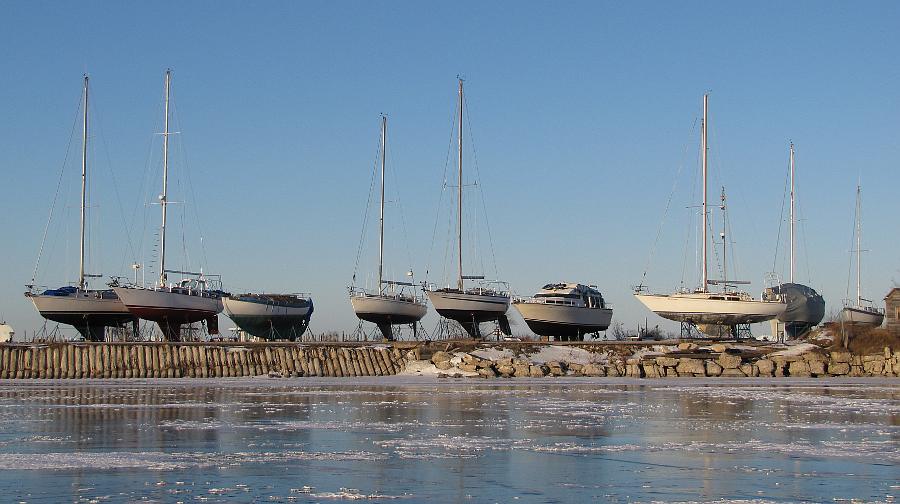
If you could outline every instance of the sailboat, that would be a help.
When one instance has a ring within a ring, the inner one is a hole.
[[[498,321],[503,328],[509,329],[505,315],[510,303],[510,295],[506,290],[494,288],[487,284],[476,287],[466,288],[464,280],[485,280],[483,275],[464,275],[462,254],[463,246],[462,238],[463,232],[462,214],[463,210],[462,194],[463,190],[463,125],[464,99],[463,80],[459,78],[458,93],[458,172],[457,219],[458,271],[456,287],[432,288],[426,289],[426,293],[435,309],[441,316],[459,322],[472,338],[481,338],[479,324],[483,322]],[[503,285],[498,282],[494,282],[495,285]]]
[[[392,325],[412,324],[415,332],[415,324],[424,317],[427,312],[425,301],[414,294],[415,285],[411,282],[385,280],[383,275],[384,255],[384,223],[387,117],[382,115],[381,128],[381,173],[379,231],[378,283],[375,292],[352,286],[350,290],[350,300],[354,311],[359,319],[376,324],[386,340],[393,340]],[[412,287],[413,294],[405,292],[404,287]]]
[[[701,326],[724,326],[729,327],[733,335],[737,335],[737,326],[771,320],[783,312],[787,306],[783,299],[767,300],[755,300],[747,293],[737,290],[735,286],[748,283],[743,281],[710,279],[708,273],[708,222],[709,218],[707,192],[708,158],[708,93],[703,97],[703,118],[701,126],[702,178],[701,224],[702,228],[702,284],[693,292],[677,292],[670,294],[650,294],[644,292],[643,286],[639,286],[634,295],[647,308],[666,319]],[[721,286],[721,291],[712,292],[708,289],[710,285]],[[722,199],[722,208],[724,212],[725,196],[723,188]],[[723,235],[723,249],[726,242]]]
[[[795,183],[794,145],[791,141],[789,150],[790,205],[789,210],[789,282],[766,289],[765,297],[772,299],[783,297],[787,305],[786,310],[771,322],[774,335],[779,333],[782,325],[785,336],[796,337],[800,336],[823,320],[825,313],[825,302],[823,297],[811,287],[795,282],[795,222]]]
[[[855,226],[854,231],[856,242],[856,300],[845,300],[843,309],[840,314],[841,321],[845,323],[850,323],[873,326],[880,326],[884,319],[884,310],[874,306],[872,301],[862,297],[861,290],[861,218],[860,214],[861,206],[861,188],[857,185]]]
[[[169,112],[171,77],[171,69],[165,72],[165,111],[163,139],[163,172],[162,191],[159,197],[161,209],[159,280],[155,286],[121,285],[115,280],[111,284],[115,293],[131,313],[143,319],[156,322],[168,341],[180,341],[182,325],[206,320],[209,334],[218,334],[217,314],[223,310],[221,285],[219,281],[202,273],[196,273],[166,269],[166,242],[168,170],[169,122]],[[168,281],[168,273],[191,275],[176,284]]]
[[[37,293],[33,292],[34,284],[28,285],[28,290],[25,295],[45,319],[74,326],[85,339],[91,341],[103,341],[106,326],[120,326],[129,322],[136,323],[136,319],[111,289],[88,289],[88,279],[100,277],[101,275],[86,274],[85,269],[85,256],[86,194],[88,175],[88,158],[89,116],[88,112],[89,96],[89,78],[86,74],[83,78],[83,120],[80,222],[79,273],[78,284],[74,286],[70,285]]]

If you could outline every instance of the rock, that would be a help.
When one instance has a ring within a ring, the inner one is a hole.
[[[500,365],[496,367],[498,373],[505,377],[512,376],[515,372],[515,368],[511,365],[507,365],[503,364],[505,365]]]
[[[527,364],[518,364],[518,363],[513,366],[514,372],[514,376],[521,377],[526,377],[530,376],[530,366]]]
[[[451,360],[443,360],[435,362],[434,363],[435,367],[440,370],[447,370],[453,367],[450,361]]]
[[[437,351],[432,355],[431,362],[436,365],[440,362],[448,362],[452,359],[452,355],[446,352],[442,351]],[[439,368],[440,369],[448,369],[446,368]]]
[[[810,369],[808,363],[804,360],[797,360],[790,363],[788,370],[790,376],[795,377],[807,377],[811,376]]]
[[[532,377],[542,377],[546,376],[549,372],[549,367],[542,365],[541,366],[535,365],[531,365],[529,368],[529,375]]]
[[[740,371],[744,374],[744,375],[749,377],[754,376],[753,372],[754,368],[753,364],[749,363],[744,363],[739,366]],[[757,375],[755,376],[758,376],[758,372],[757,370]]]
[[[864,362],[863,367],[864,371],[869,374],[874,375],[881,375],[884,370],[884,362],[883,357],[879,356],[880,360],[876,359],[868,362]]]
[[[595,363],[590,363],[583,365],[581,372],[586,376],[595,377],[601,377],[606,375],[604,368],[600,365]]]
[[[816,361],[824,361],[826,357],[821,354],[814,352],[808,352],[803,354],[802,355],[802,356],[805,360],[809,362]]]
[[[745,377],[747,376],[744,372],[739,369],[735,369],[724,369],[721,375],[723,377]]]
[[[568,364],[568,369],[573,372],[581,372],[583,368],[583,365],[576,363],[572,363]]]
[[[727,349],[726,345],[720,343],[716,343],[711,345],[710,346],[711,351],[718,353],[724,353]]]
[[[711,360],[707,360],[705,365],[706,371],[706,376],[718,376],[722,374],[723,368],[716,362]]]
[[[623,372],[615,365],[611,364],[604,367],[605,372],[606,376],[613,377],[618,377],[622,376]]]
[[[718,362],[722,367],[724,369],[736,369],[740,367],[742,360],[739,355],[734,355],[726,353],[721,353],[718,358]]]
[[[850,367],[850,371],[847,375],[847,376],[854,377],[859,377],[864,376],[863,369],[861,365],[855,365],[851,364]]]
[[[438,373],[436,378],[443,379],[449,378],[449,375],[444,373]]]
[[[639,378],[643,377],[643,371],[639,364],[633,363],[635,364],[626,364],[626,369],[625,376],[635,378]]]
[[[477,368],[493,369],[494,368],[494,364],[492,361],[488,360],[479,360],[475,362],[476,369]]]
[[[656,365],[652,363],[645,363],[642,367],[646,378],[657,378],[661,377],[660,372],[661,367]]]
[[[705,368],[703,360],[691,358],[680,358],[676,370],[679,375],[705,374]]]
[[[474,363],[463,363],[457,366],[459,367],[460,371],[469,372],[476,372],[478,368],[477,367]]]
[[[847,375],[850,371],[850,365],[845,362],[832,362],[828,364],[827,369],[828,374],[835,375]]]
[[[839,363],[851,363],[851,354],[848,352],[831,352],[831,361]]]
[[[883,350],[883,355],[886,360],[891,358],[892,356],[891,350],[890,347],[885,346]]]
[[[508,357],[504,358],[500,358],[495,361],[494,360],[495,366],[512,366],[513,364],[513,358],[511,357]]]
[[[821,360],[813,360],[808,362],[809,370],[811,374],[817,376],[821,376],[825,374],[825,362]]]
[[[681,350],[694,350],[700,347],[695,343],[687,342],[683,342],[678,344],[678,349]]]
[[[668,367],[664,368],[666,371],[665,377],[676,377],[679,375],[678,374],[674,367]]]
[[[482,367],[477,369],[479,376],[486,378],[493,378],[498,376],[492,367]]]
[[[657,365],[668,367],[673,367],[677,366],[678,362],[678,358],[668,357],[657,357],[655,360]]]
[[[760,375],[765,376],[772,376],[774,369],[774,364],[771,360],[765,359],[761,359],[756,362],[756,366],[758,369]]]

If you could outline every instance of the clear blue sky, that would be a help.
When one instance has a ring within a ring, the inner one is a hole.
[[[160,107],[164,69],[173,68],[178,131],[173,192],[175,223],[185,214],[186,231],[174,230],[172,262],[221,274],[229,290],[310,291],[317,303],[312,330],[351,330],[356,324],[345,290],[353,272],[382,112],[390,115],[390,160],[404,211],[408,242],[390,248],[389,270],[403,272],[409,256],[417,273],[442,270],[446,226],[432,245],[458,75],[464,73],[474,142],[500,275],[521,295],[530,294],[546,282],[564,280],[598,284],[625,326],[662,322],[633,299],[630,287],[639,282],[680,166],[677,189],[646,282],[661,292],[678,286],[687,255],[686,284],[695,284],[694,245],[686,245],[697,165],[697,122],[703,91],[711,91],[712,193],[727,185],[739,272],[757,295],[774,260],[790,139],[796,143],[801,226],[798,279],[818,289],[834,311],[846,292],[855,185],[859,177],[864,189],[865,293],[879,300],[900,278],[898,191],[900,160],[900,5],[896,2],[454,2],[152,2],[1,2],[0,48],[5,76],[0,91],[0,167],[4,189],[0,204],[4,253],[0,266],[0,314],[21,333],[42,323],[21,292],[29,281],[75,117],[83,72],[91,74],[94,109],[91,271],[130,276],[131,249],[150,250],[159,207],[147,205],[158,191]],[[75,276],[78,174],[76,134],[37,282],[56,287]],[[375,250],[367,246],[362,268],[372,272]],[[205,262],[197,240],[198,219],[204,236]],[[785,275],[783,241],[776,270]],[[388,231],[402,238],[397,216]],[[182,240],[192,257],[183,260]]]

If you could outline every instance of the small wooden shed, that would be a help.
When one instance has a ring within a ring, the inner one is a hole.
[[[885,303],[885,327],[893,333],[900,334],[900,288],[894,287],[887,295],[884,299]]]

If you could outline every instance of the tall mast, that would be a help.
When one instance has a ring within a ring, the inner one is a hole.
[[[460,77],[458,90],[459,100],[458,137],[458,273],[459,271],[457,286],[461,292],[464,286],[463,282],[462,247],[462,211],[463,177],[462,173],[463,165],[463,110],[464,106],[463,87],[463,81]]]
[[[80,244],[79,289],[85,289],[85,238],[86,194],[87,166],[88,119],[88,91],[89,77],[85,73],[83,84],[83,140],[82,151],[81,198],[80,221]]]
[[[381,192],[380,215],[379,261],[378,272],[378,287],[379,295],[382,291],[383,279],[383,265],[384,243],[384,213],[385,191],[385,171],[386,149],[386,134],[387,130],[386,121],[386,116],[382,114],[381,170]]]
[[[794,283],[795,257],[795,246],[794,242],[795,234],[795,203],[794,180],[794,146],[792,142],[790,144],[790,282]]]
[[[163,179],[162,192],[159,197],[162,211],[161,229],[160,236],[160,274],[159,283],[160,287],[165,287],[167,277],[165,267],[165,256],[167,205],[168,146],[169,138],[169,104],[170,90],[171,70],[167,69],[165,75],[165,113],[163,139]]]
[[[859,184],[857,187],[856,212],[856,235],[857,241],[856,245],[857,257],[857,280],[856,284],[857,292],[857,306],[861,306],[861,279],[860,281],[861,273],[861,226],[860,211],[861,207],[860,200],[860,194],[861,190]]]
[[[708,247],[708,237],[707,232],[708,222],[707,199],[707,182],[708,160],[708,144],[707,140],[708,120],[708,94],[704,94],[703,101],[703,119],[701,125],[702,174],[703,183],[702,192],[702,233],[703,241],[702,258],[703,266],[701,292],[707,292],[708,280],[707,249]]]
[[[721,206],[723,222],[723,228],[722,226],[721,236],[723,243],[723,257],[722,261],[723,269],[723,292],[727,292],[727,264],[726,231],[727,222],[726,207],[726,198],[725,187],[723,186],[721,190]]]

